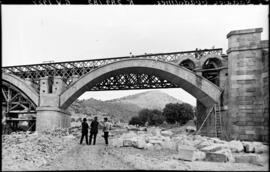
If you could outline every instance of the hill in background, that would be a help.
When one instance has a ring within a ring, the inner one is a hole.
[[[97,100],[92,98],[85,100],[77,100],[70,106],[68,110],[72,113],[73,118],[81,117],[85,117],[86,115],[91,118],[98,116],[100,120],[102,117],[107,116],[115,120],[124,122],[128,122],[133,116],[137,116],[139,111],[144,108],[153,109],[157,109],[162,110],[166,104],[171,103],[183,103],[183,102],[163,92],[159,91],[148,91],[140,93],[120,98],[106,101]]]
[[[140,107],[140,108],[157,109],[162,110],[165,106],[166,104],[171,103],[183,103],[183,102],[161,91],[147,91],[145,92],[144,92],[128,96],[120,98],[107,101],[105,102],[112,103],[133,104],[134,104]]]

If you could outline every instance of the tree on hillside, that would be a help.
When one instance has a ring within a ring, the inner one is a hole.
[[[140,120],[140,117],[136,116],[135,116],[134,117],[133,116],[129,122],[130,125],[137,125],[138,123],[139,126],[143,126],[144,124],[141,118]]]
[[[158,125],[162,124],[165,120],[165,118],[162,113],[161,111],[154,109],[155,110],[143,109],[140,111],[139,112],[138,116],[132,117],[129,123],[134,125],[135,124],[141,125],[145,125],[146,122],[148,122],[148,125]]]
[[[154,109],[156,110],[151,110],[150,113],[151,111],[150,116],[148,120],[149,124],[150,125],[158,125],[162,124],[165,120],[165,118],[162,113],[161,111]]]
[[[149,123],[149,119],[151,115],[151,111],[148,109],[143,109],[139,111],[138,119],[139,117],[140,119],[144,124],[148,121]]]
[[[179,104],[179,103],[174,104],[172,103],[168,103],[163,110],[163,115],[165,116],[166,120],[168,123],[172,123],[179,122],[180,124],[184,124],[185,123],[189,120],[193,119],[194,115],[194,112],[192,106],[186,103]]]

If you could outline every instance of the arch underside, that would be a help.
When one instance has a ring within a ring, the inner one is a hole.
[[[18,88],[12,84],[8,82],[4,81],[2,81],[2,89],[1,87],[2,93],[2,107],[5,112],[11,114],[30,113],[36,113],[36,104],[24,93]]]
[[[65,109],[82,94],[87,91],[113,90],[136,89],[170,88],[181,88],[188,92],[196,98],[203,104],[208,107],[219,101],[219,97],[221,93],[219,88],[202,77],[198,76],[194,73],[182,67],[169,63],[168,63],[146,59],[132,59],[118,62],[101,67],[89,73],[81,78],[76,82],[71,85],[65,92],[60,95],[60,104],[61,108]]]
[[[39,96],[37,92],[34,88],[27,84],[26,84],[25,80],[22,79],[14,75],[10,74],[2,73],[2,83],[6,83],[4,84],[9,85],[9,87],[15,90],[20,93],[23,97],[31,102],[32,102],[35,107],[39,105]]]

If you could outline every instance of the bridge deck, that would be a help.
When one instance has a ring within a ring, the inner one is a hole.
[[[39,78],[47,76],[61,76],[65,81],[68,86],[72,81],[72,77],[78,77],[83,75],[98,67],[114,62],[131,58],[147,58],[161,61],[170,62],[178,61],[177,60],[187,56],[192,57],[198,59],[203,56],[212,55],[222,56],[222,51],[221,47],[216,49],[208,49],[191,51],[173,52],[169,53],[147,54],[134,56],[134,55],[130,56],[118,57],[98,59],[85,60],[73,61],[58,62],[48,63],[32,64],[26,65],[8,66],[2,67],[2,72],[6,73],[10,73],[18,76],[23,79],[28,78],[34,83],[38,84]]]

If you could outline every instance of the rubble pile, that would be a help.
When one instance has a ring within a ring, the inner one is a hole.
[[[22,132],[12,133],[9,135],[2,135],[2,158],[3,170],[32,170],[44,165],[48,162],[53,160],[65,150],[70,147],[73,141],[74,137],[73,135],[69,135],[68,131],[63,129],[56,129],[52,131],[45,131],[41,133],[33,132],[35,133],[26,132]]]
[[[174,159],[184,160],[191,161],[201,161],[224,162],[229,162],[244,163],[248,162],[254,164],[259,165],[267,161],[267,159],[261,159],[261,154],[268,154],[268,145],[266,145],[261,142],[247,142],[235,140],[230,141],[226,141],[215,138],[205,137],[203,136],[186,133],[176,131],[176,129],[162,130],[156,127],[147,128],[147,131],[140,130],[136,131],[133,130],[116,137],[113,137],[111,141],[114,147],[132,147],[140,149],[153,150],[163,150],[167,149],[175,151]]]

